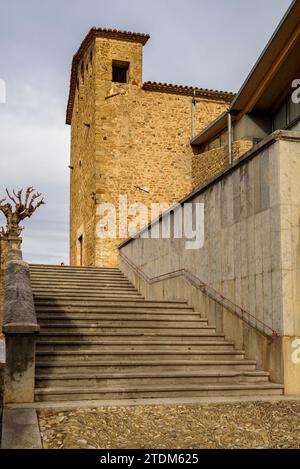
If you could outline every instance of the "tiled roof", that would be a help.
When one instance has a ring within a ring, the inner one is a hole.
[[[235,94],[230,92],[224,91],[220,91],[211,89],[201,88],[189,86],[179,85],[166,83],[154,82],[149,81],[142,84],[144,85],[141,87],[145,90],[167,93],[177,94],[191,96],[195,93],[195,97],[201,97],[216,98],[223,99],[229,102],[231,102]]]
[[[70,83],[69,94],[66,116],[66,123],[71,124],[72,113],[76,87],[78,65],[83,55],[89,47],[91,43],[96,37],[100,37],[140,43],[144,45],[150,37],[148,34],[130,32],[114,29],[97,28],[93,26],[82,42],[77,52],[73,57],[72,63]],[[233,93],[208,89],[196,88],[189,86],[176,85],[163,83],[152,82],[148,81],[143,84],[143,89],[145,90],[192,96],[195,91],[195,97],[203,97],[220,99],[231,102],[234,96]]]
[[[137,32],[131,32],[124,30],[101,28],[92,27],[89,33],[92,32],[97,37],[103,37],[111,39],[126,40],[124,41],[138,42],[144,45],[145,45],[148,40],[150,36],[151,35]]]
[[[103,38],[120,40],[132,42],[137,42],[143,45],[147,42],[150,37],[148,34],[131,32],[121,30],[113,29],[100,28],[92,27],[82,42],[78,50],[74,56],[72,62],[69,95],[67,107],[66,118],[66,123],[71,124],[72,111],[73,107],[75,92],[76,88],[77,74],[77,68],[80,61],[83,55],[90,45],[93,40],[98,37],[103,37]]]

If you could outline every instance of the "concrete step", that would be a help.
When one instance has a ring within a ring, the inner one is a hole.
[[[195,342],[187,341],[183,341],[179,342],[174,340],[154,341],[150,338],[146,338],[143,340],[132,340],[128,341],[120,340],[93,340],[89,339],[85,340],[73,340],[69,339],[65,340],[53,340],[44,338],[44,340],[37,340],[36,347],[38,351],[47,350],[82,350],[80,349],[91,350],[110,351],[112,352],[121,348],[125,352],[129,350],[134,350],[138,351],[146,348],[149,350],[154,351],[158,349],[163,350],[171,350],[175,348],[177,350],[189,350],[193,351],[204,350],[218,349],[226,351],[227,350],[234,350],[234,343],[232,342],[221,340],[204,340]]]
[[[63,271],[59,270],[55,271],[35,271],[30,268],[30,277],[37,279],[45,279],[52,278],[56,281],[58,278],[67,279],[87,279],[91,280],[100,279],[108,279],[106,278],[115,279],[126,279],[128,282],[128,278],[119,271],[95,271],[91,272],[81,271],[74,272],[70,271]]]
[[[109,313],[107,314],[115,313],[138,314],[150,314],[183,315],[196,315],[200,318],[202,313],[196,312],[191,308],[184,308],[178,309],[166,307],[157,307],[155,308],[144,306],[141,304],[134,306],[128,306],[120,304],[117,306],[103,306],[101,301],[101,303],[96,305],[87,305],[83,306],[77,305],[64,306],[52,304],[53,305],[37,305],[36,308],[37,313],[51,313],[53,312],[58,313],[62,312],[63,313],[67,312],[74,313]]]
[[[68,387],[59,387],[37,388],[35,392],[35,399],[38,401],[74,400],[99,399],[142,398],[177,397],[189,396],[192,397],[209,396],[228,395],[232,396],[237,395],[281,395],[283,391],[282,386],[271,383],[237,383],[233,384],[221,383],[215,383],[198,385],[200,384],[156,385],[142,385],[122,386],[102,389],[94,387],[86,388],[83,392],[82,388]]]
[[[143,298],[141,295],[134,290],[129,290],[105,289],[99,288],[95,290],[83,290],[78,288],[77,292],[72,292],[61,290],[60,292],[49,289],[44,291],[38,290],[33,290],[34,297],[38,299],[51,299],[72,298],[76,300],[81,299],[84,301],[92,299],[92,300],[96,301],[99,299],[112,299],[129,298],[133,300]]]
[[[127,278],[121,271],[117,270],[92,270],[88,271],[84,269],[80,270],[64,270],[60,269],[50,270],[38,270],[30,268],[30,275],[37,277],[44,277],[42,278],[51,277],[65,277],[65,278],[69,277],[76,278],[74,277],[93,278],[107,277],[122,278]]]
[[[104,287],[108,286],[114,288],[114,287],[121,288],[133,288],[135,287],[124,278],[116,280],[94,280],[90,279],[82,280],[77,280],[77,278],[71,279],[67,281],[61,280],[51,279],[51,283],[49,283],[49,279],[33,279],[31,276],[31,284],[33,288],[69,288],[71,289],[79,287],[86,288],[95,288]]]
[[[86,312],[88,313],[74,312],[51,312],[53,313],[45,312],[37,312],[37,318],[43,320],[55,320],[59,319],[66,320],[95,320],[95,319],[100,321],[105,320],[118,320],[139,321],[143,320],[158,321],[166,321],[170,322],[179,321],[190,321],[205,324],[209,323],[207,319],[201,318],[197,315],[187,314],[179,314],[175,315],[171,314],[163,314],[148,312],[150,313],[124,313],[98,312],[94,313]]]
[[[269,382],[269,374],[256,370],[256,361],[245,359],[244,350],[235,350],[233,342],[226,341],[224,334],[219,333],[200,312],[195,312],[185,300],[167,301],[157,301],[145,300],[119,269],[84,267],[30,265],[30,272],[38,321],[41,329],[36,346],[36,401],[165,397],[237,395],[261,395],[282,394],[282,387]]]
[[[43,300],[51,300],[55,299],[55,301],[66,300],[70,300],[80,302],[94,301],[103,300],[118,300],[123,299],[126,301],[130,300],[135,301],[143,300],[143,297],[138,293],[134,291],[133,292],[111,291],[106,292],[102,290],[96,291],[85,292],[79,291],[76,293],[60,292],[56,292],[49,290],[44,292],[37,291],[33,291],[34,298],[38,301]]]
[[[101,305],[99,305],[99,301],[92,299],[79,300],[65,299],[55,299],[39,298],[35,298],[35,304],[38,309],[41,306],[66,306],[70,307],[75,306],[79,306],[83,307],[86,306],[91,307],[89,306],[116,307],[122,307],[126,306],[131,308],[140,307],[155,308],[160,307],[162,308],[167,307],[170,309],[187,309],[187,306],[185,302],[157,302],[144,300],[143,298],[135,299],[134,300],[125,298],[115,299],[105,299],[101,300]]]
[[[57,282],[57,277],[65,279],[65,277],[73,281],[93,282],[102,281],[103,278],[111,278],[113,282],[118,282],[125,281],[128,283],[132,284],[126,276],[121,273],[98,273],[94,274],[78,273],[74,274],[60,273],[44,273],[46,274],[34,272],[30,269],[30,274],[33,279],[33,276],[36,281],[44,281],[49,278],[52,278],[54,282]]]
[[[141,326],[134,325],[130,327],[128,324],[120,325],[113,324],[111,325],[106,325],[95,323],[84,326],[82,325],[79,326],[75,324],[63,322],[59,323],[52,323],[51,321],[48,323],[39,323],[43,332],[52,332],[52,334],[63,330],[65,333],[74,332],[81,334],[85,332],[105,332],[110,334],[114,334],[122,331],[122,330],[128,333],[155,333],[156,330],[164,334],[172,332],[182,336],[182,333],[190,332],[192,331],[197,334],[209,331],[214,334],[215,328],[208,326],[184,326],[184,328],[178,324],[178,325],[172,327],[159,325],[144,326],[140,325]]]
[[[90,273],[94,271],[99,272],[118,272],[122,273],[118,267],[107,267],[85,266],[58,265],[52,264],[53,265],[48,264],[37,264],[31,263],[29,264],[30,268],[30,271],[39,271],[43,272],[50,271],[58,271],[56,270],[71,272],[69,271],[75,272],[77,271],[82,272],[86,272]]]
[[[67,274],[65,275],[71,274],[76,275],[76,274],[80,275],[85,274],[91,276],[102,273],[103,274],[114,274],[125,275],[118,268],[114,268],[96,267],[65,267],[61,266],[45,268],[41,268],[30,265],[30,272],[43,274],[58,273]]]
[[[32,290],[37,291],[46,292],[51,291],[59,293],[63,292],[70,293],[75,292],[79,290],[83,292],[95,292],[100,290],[107,291],[113,290],[114,291],[121,291],[138,292],[132,285],[124,283],[118,283],[98,282],[91,285],[79,283],[79,282],[71,284],[71,283],[65,285],[61,284],[53,284],[51,280],[51,285],[47,285],[47,281],[45,284],[38,284],[31,281]]]
[[[191,371],[237,371],[235,370],[244,371],[256,370],[256,360],[251,360],[241,359],[236,360],[232,359],[228,360],[217,359],[205,360],[187,358],[184,360],[168,359],[160,358],[156,361],[143,359],[139,360],[132,358],[128,360],[123,359],[118,361],[110,360],[105,361],[103,360],[72,360],[54,361],[52,357],[51,361],[41,360],[39,356],[36,362],[36,370],[37,374],[50,372],[53,374],[69,372],[68,373],[88,372],[91,373],[97,372],[101,373],[110,372],[122,372],[127,374],[129,372],[159,372],[182,371],[188,372]]]
[[[137,290],[131,285],[124,284],[120,283],[118,284],[116,283],[112,285],[109,283],[100,283],[92,285],[84,285],[80,284],[70,285],[60,285],[62,284],[53,285],[52,281],[50,286],[46,281],[44,285],[38,284],[31,282],[31,285],[34,292],[39,292],[43,293],[51,291],[51,292],[58,293],[64,292],[65,293],[77,293],[78,291],[85,292],[109,291],[120,292],[137,292]]]
[[[94,330],[93,332],[78,332],[77,330],[67,331],[60,329],[57,331],[46,331],[42,328],[38,336],[39,341],[50,340],[62,340],[66,341],[70,339],[84,342],[93,339],[109,341],[115,341],[116,339],[120,339],[128,341],[139,339],[156,343],[163,340],[166,341],[180,343],[187,340],[191,343],[199,341],[213,341],[217,340],[224,341],[226,337],[221,333],[216,333],[210,330],[201,333],[197,332],[168,331],[164,332],[156,331],[137,332],[132,330],[129,332],[125,330],[119,330],[116,332],[112,332],[111,330],[101,331]]]
[[[128,284],[128,280],[126,277],[119,275],[103,275],[101,274],[91,277],[87,275],[73,275],[71,276],[58,274],[48,275],[38,275],[30,273],[30,278],[32,283],[45,283],[47,280],[51,285],[52,281],[56,283],[59,282],[72,284],[73,283],[93,283],[91,284],[100,283],[111,283]]]
[[[38,277],[33,277],[31,273],[30,279],[33,286],[39,286],[43,288],[49,286],[58,287],[56,286],[69,287],[73,288],[79,285],[85,287],[96,287],[100,285],[123,286],[128,286],[134,287],[127,279],[122,277],[118,278],[103,277],[99,278],[81,278],[79,277],[69,278],[54,276],[56,277],[44,277],[46,278]]]
[[[56,348],[55,350],[48,349],[39,350],[36,352],[36,356],[39,362],[53,360],[56,364],[57,362],[74,360],[74,362],[95,360],[100,361],[113,361],[117,364],[122,360],[149,360],[150,362],[161,359],[170,360],[182,360],[186,359],[197,360],[214,360],[212,359],[228,360],[232,359],[237,360],[244,360],[244,351],[236,350],[199,350],[195,351],[185,350],[166,350],[157,348],[157,350],[151,350],[147,349],[139,350],[133,350],[125,351],[121,349],[112,351],[86,350],[87,349],[75,350],[60,350]]]
[[[38,374],[36,377],[36,387],[40,388],[51,387],[94,387],[103,389],[115,386],[162,385],[195,384],[232,383],[237,383],[241,382],[248,383],[265,383],[269,381],[269,373],[254,370],[256,371],[225,371],[217,372],[213,371],[207,372],[204,371],[200,372],[157,372],[121,373],[108,373],[104,374],[96,373],[86,373],[84,372],[78,373],[46,374]]]
[[[204,319],[192,320],[188,319],[174,320],[163,317],[162,319],[157,318],[153,319],[149,317],[133,318],[124,316],[120,318],[116,319],[106,316],[102,317],[98,315],[84,315],[80,317],[72,315],[65,315],[56,315],[52,319],[51,315],[46,318],[39,316],[39,325],[41,326],[56,327],[55,324],[63,323],[67,327],[71,326],[86,327],[112,327],[116,328],[121,327],[138,327],[136,328],[145,327],[163,327],[178,328],[182,329],[187,328],[212,327],[214,326],[208,326],[208,321]]]

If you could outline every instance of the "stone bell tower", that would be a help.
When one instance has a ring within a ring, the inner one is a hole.
[[[151,82],[143,83],[142,72],[143,47],[150,37],[145,34],[94,28],[87,35],[73,59],[66,121],[71,127],[70,198],[71,202],[70,217],[70,264],[80,265],[115,266],[118,262],[118,245],[122,240],[117,227],[116,238],[104,238],[98,237],[97,224],[99,220],[97,209],[101,203],[112,203],[116,208],[116,220],[118,226],[119,216],[118,208],[120,195],[126,196],[129,204],[142,203],[149,207],[153,203],[173,204],[192,190],[192,160],[194,154],[190,144],[191,130],[191,107],[194,95],[198,100],[194,113],[196,131],[206,125],[226,108],[232,97],[229,93]]]

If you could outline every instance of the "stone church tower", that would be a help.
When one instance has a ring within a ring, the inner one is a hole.
[[[193,175],[193,161],[200,156],[195,154],[190,144],[192,128],[197,132],[205,127],[227,108],[233,97],[230,93],[151,82],[143,82],[142,71],[143,47],[149,39],[148,35],[121,31],[92,28],[73,57],[66,123],[71,125],[70,198],[71,202],[70,219],[70,260],[73,265],[113,266],[117,264],[117,246],[123,239],[105,239],[98,237],[96,228],[98,222],[97,207],[103,203],[119,204],[119,195],[128,196],[128,203],[142,203],[148,206],[153,202],[173,204],[192,190],[197,184]]]

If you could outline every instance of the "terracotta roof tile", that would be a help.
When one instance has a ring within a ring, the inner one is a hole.
[[[229,102],[231,102],[235,94],[230,92],[196,87],[181,85],[166,83],[148,81],[148,82],[143,83],[142,89],[146,90],[167,93],[178,94],[190,96],[193,96],[194,92],[196,97],[205,97],[223,99]]]
[[[83,55],[89,47],[91,43],[95,38],[100,37],[140,43],[144,45],[150,37],[148,34],[130,32],[114,29],[99,28],[93,27],[88,33],[82,42],[77,52],[73,57],[72,63],[70,83],[69,94],[66,116],[66,123],[71,124],[77,78],[77,73],[78,65]],[[160,83],[148,81],[141,86],[145,90],[192,96],[195,89],[195,97],[202,97],[220,99],[231,102],[235,94],[229,92],[206,89],[188,86]]]
[[[77,75],[77,68],[80,61],[83,55],[89,47],[91,43],[95,38],[100,37],[111,39],[121,40],[129,42],[137,42],[145,45],[150,37],[148,34],[132,32],[114,29],[100,28],[92,27],[83,40],[78,50],[74,56],[72,62],[70,83],[69,92],[68,105],[67,103],[66,122],[67,124],[71,124],[72,113],[74,101],[76,87]]]

